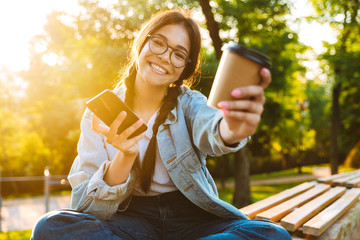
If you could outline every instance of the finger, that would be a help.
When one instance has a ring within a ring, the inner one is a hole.
[[[145,136],[145,132],[142,133],[130,139],[126,140],[126,141],[121,143],[121,145],[119,149],[120,149],[125,152],[134,146],[139,141]]]
[[[126,117],[127,113],[125,111],[121,111],[112,123],[111,123],[109,132],[107,136],[107,137],[109,140],[115,137],[119,128],[121,124],[124,120]]]
[[[263,104],[260,103],[255,101],[247,100],[240,100],[236,101],[232,101],[222,102],[221,101],[220,106],[223,106],[219,109],[226,109],[230,111],[231,110],[243,111],[255,113],[260,114],[263,112]]]
[[[250,85],[252,86],[247,86],[239,88],[234,89],[231,93],[232,97],[236,98],[237,99],[257,98],[262,96],[263,94],[264,96],[264,89],[260,86],[254,85]]]
[[[124,130],[121,134],[121,136],[125,139],[129,139],[127,138],[143,125],[144,121],[140,119],[137,121],[128,128]]]
[[[248,99],[257,100],[262,99],[262,97],[264,94],[264,90],[262,87],[255,85],[250,85],[252,86],[248,86],[234,89],[231,93],[231,96],[236,99]]]
[[[106,135],[108,133],[109,129],[108,127],[101,124],[100,124],[99,120],[95,115],[95,113],[92,117],[92,122],[91,126],[92,130],[94,130],[96,132]]]
[[[259,124],[260,120],[261,119],[259,114],[246,112],[236,111],[232,111],[226,110],[222,112],[226,118],[230,118],[234,120],[243,121],[250,125],[255,126],[256,126]]]
[[[260,72],[261,80],[259,84],[259,86],[260,86],[264,89],[268,87],[272,80],[271,75],[271,74],[270,70],[266,68],[262,68]]]

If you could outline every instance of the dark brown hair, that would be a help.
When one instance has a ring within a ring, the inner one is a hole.
[[[187,31],[190,41],[190,49],[189,54],[190,62],[187,63],[178,79],[171,85],[170,85],[166,94],[163,99],[160,110],[153,127],[153,134],[144,157],[140,172],[140,183],[142,190],[146,192],[149,190],[155,166],[156,148],[156,135],[159,127],[166,119],[169,113],[177,104],[177,98],[181,93],[180,86],[184,84],[191,86],[195,80],[195,73],[199,70],[200,62],[201,37],[198,25],[195,22],[190,16],[190,12],[185,11],[181,9],[176,9],[174,10],[168,10],[159,12],[155,14],[146,22],[142,26],[138,34],[133,43],[129,63],[120,76],[120,81],[117,87],[121,84],[125,84],[126,89],[125,102],[131,107],[133,107],[134,85],[137,69],[137,60],[143,48],[148,41],[148,35],[152,34],[164,26],[172,24],[177,24],[181,26]]]

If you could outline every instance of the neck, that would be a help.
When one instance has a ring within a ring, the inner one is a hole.
[[[136,113],[146,122],[150,119],[153,114],[159,109],[162,103],[162,101],[166,93],[167,89],[168,88],[162,87],[146,86],[142,83],[139,81],[135,81],[134,98],[134,103],[133,108]]]

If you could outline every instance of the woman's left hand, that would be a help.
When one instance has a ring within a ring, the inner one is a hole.
[[[232,91],[232,96],[236,100],[228,101],[223,101],[218,103],[218,108],[222,111],[224,118],[220,122],[220,134],[225,143],[229,144],[233,144],[254,134],[259,123],[265,102],[265,98],[264,91],[271,81],[271,74],[269,70],[265,68],[260,70],[261,80],[260,85],[254,85],[237,88]]]

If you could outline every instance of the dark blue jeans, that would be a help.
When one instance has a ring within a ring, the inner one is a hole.
[[[210,240],[220,239],[224,240],[228,239],[265,240],[284,240],[291,239],[290,235],[281,227],[268,221],[256,220],[232,220],[220,218],[209,213],[201,209],[192,203],[184,196],[179,192],[173,192],[151,197],[133,197],[129,206],[125,212],[115,214],[110,220],[104,221],[90,214],[81,213],[70,210],[60,210],[48,213],[41,218],[34,227],[31,239],[38,240],[76,239],[97,240],[115,239],[150,240],[160,239],[165,240],[195,239]]]

